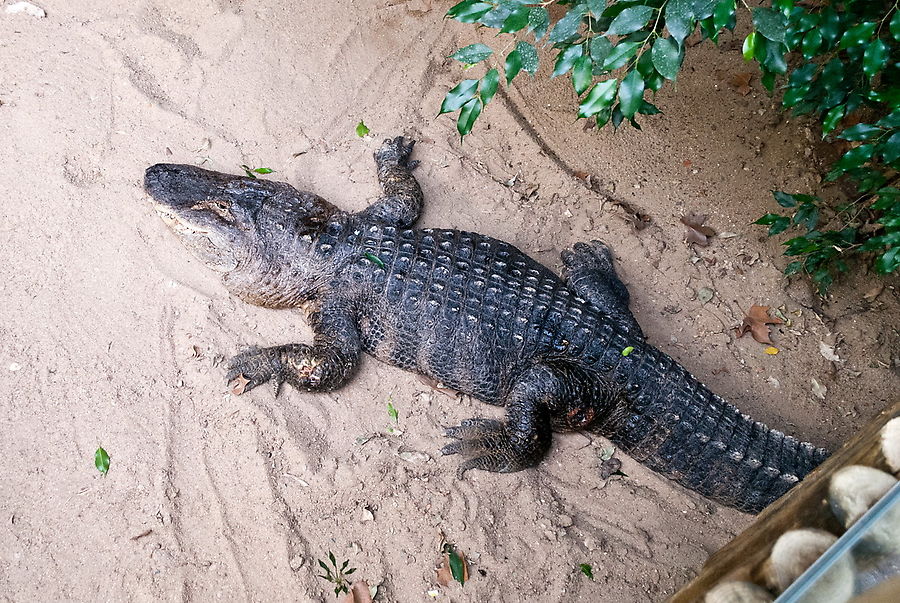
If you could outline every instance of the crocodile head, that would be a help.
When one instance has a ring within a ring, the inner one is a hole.
[[[188,165],[158,164],[146,169],[144,185],[162,219],[190,250],[209,268],[225,274],[224,281],[232,292],[246,298],[257,297],[271,298],[295,296],[296,291],[286,291],[288,283],[294,288],[303,279],[303,273],[317,272],[311,256],[315,236],[338,210],[315,194],[299,192],[289,184],[215,172]],[[278,270],[284,273],[277,283],[271,278],[276,257],[279,261]]]

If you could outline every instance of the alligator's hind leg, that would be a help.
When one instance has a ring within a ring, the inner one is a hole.
[[[616,274],[610,249],[603,242],[595,240],[590,243],[577,243],[569,250],[563,251],[561,255],[564,264],[563,273],[568,285],[576,294],[590,302],[596,309],[607,315],[616,326],[631,335],[643,339],[644,337],[641,329],[628,307],[629,297],[627,289]]]
[[[410,227],[419,216],[423,201],[423,194],[419,185],[410,172],[418,165],[418,161],[409,159],[416,141],[406,142],[403,136],[392,139],[386,139],[380,149],[374,155],[379,179],[384,195],[359,214],[387,225],[405,228]]]
[[[455,427],[447,428],[444,435],[456,439],[442,449],[443,455],[461,453],[466,459],[459,467],[459,475],[472,468],[498,472],[513,472],[537,465],[549,449],[554,429],[560,431],[583,429],[606,415],[614,400],[611,390],[591,372],[576,364],[562,360],[535,365],[519,378],[506,399],[507,415],[505,421],[486,419],[470,419]]]

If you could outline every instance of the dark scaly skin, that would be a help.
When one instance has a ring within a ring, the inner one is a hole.
[[[233,359],[228,376],[244,392],[269,381],[277,389],[284,381],[305,391],[327,391],[341,386],[352,374],[363,351],[383,361],[425,375],[490,404],[506,407],[506,420],[472,419],[445,431],[450,440],[443,453],[463,455],[460,474],[471,468],[508,473],[537,465],[550,447],[553,431],[590,430],[607,436],[620,448],[653,469],[713,499],[752,513],[763,509],[826,458],[827,452],[756,423],[714,394],[668,356],[648,344],[628,307],[628,292],[615,274],[610,250],[598,240],[563,252],[566,281],[507,243],[478,234],[454,230],[410,229],[422,206],[422,192],[412,175],[411,144],[399,138],[387,141],[375,155],[383,196],[360,214],[345,213],[315,195],[282,184],[211,172],[190,166],[159,164],[148,169],[144,185],[169,225],[208,266],[224,273],[223,281],[230,291],[248,302],[272,308],[304,307],[315,334],[313,343],[247,349]]]

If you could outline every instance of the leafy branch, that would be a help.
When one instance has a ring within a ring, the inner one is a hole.
[[[759,63],[762,85],[773,94],[779,79],[784,80],[782,105],[796,114],[813,114],[821,121],[823,137],[842,139],[848,147],[823,178],[824,183],[843,178],[855,183],[859,197],[837,212],[818,196],[775,193],[780,206],[791,211],[789,216],[771,213],[757,220],[774,235],[793,228],[806,232],[785,242],[787,255],[798,257],[786,267],[786,273],[806,272],[824,292],[836,273],[848,270],[845,259],[854,254],[871,254],[877,272],[888,273],[900,268],[900,195],[891,181],[900,169],[900,45],[900,11],[895,0],[830,0],[812,5],[798,5],[792,0],[771,0],[768,6],[750,7],[741,0],[754,26],[741,47],[745,60]],[[556,52],[550,77],[568,76],[579,99],[577,117],[595,120],[600,128],[609,123],[616,129],[625,121],[640,129],[636,116],[659,114],[659,109],[645,98],[648,89],[655,94],[668,81],[676,80],[684,59],[686,39],[695,33],[716,43],[724,30],[734,30],[737,22],[737,0],[565,0],[554,2],[567,10],[553,23],[546,7],[554,1],[504,0],[463,0],[448,10],[447,17],[466,23],[500,30],[498,34],[513,36],[502,53],[515,44],[502,63],[507,87],[523,70],[534,77],[539,67],[538,47],[542,45]],[[468,134],[498,89],[501,71],[492,66],[480,79],[466,79],[447,93],[439,114],[458,112],[457,129],[462,138]],[[495,54],[486,44],[472,44],[450,55],[470,70]]]

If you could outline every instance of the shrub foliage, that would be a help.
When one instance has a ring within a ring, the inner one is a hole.
[[[774,191],[775,200],[787,213],[770,213],[757,220],[773,235],[792,229],[797,235],[784,242],[786,255],[795,257],[785,268],[786,274],[807,273],[824,292],[836,273],[848,270],[847,258],[860,253],[873,260],[876,272],[889,273],[900,267],[900,189],[896,186],[900,153],[900,10],[893,0],[818,0],[796,3],[792,0],[775,0],[753,7],[731,0],[635,0],[609,3],[604,0],[498,0],[464,0],[449,9],[446,16],[461,22],[496,29],[507,45],[499,54],[485,44],[471,44],[451,55],[468,69],[482,63],[494,63],[481,78],[464,80],[447,92],[439,113],[457,112],[457,129],[461,136],[467,135],[500,86],[500,62],[506,85],[524,72],[534,77],[539,67],[538,45],[553,49],[552,77],[568,76],[579,99],[577,116],[617,128],[625,122],[640,130],[639,117],[661,112],[647,97],[678,77],[684,59],[686,39],[693,34],[716,43],[725,30],[734,30],[739,18],[748,18],[752,26],[742,45],[744,59],[758,63],[766,90],[781,93],[784,109],[813,116],[821,123],[822,136],[841,144],[842,155],[822,178],[826,183],[844,178],[855,191],[846,202],[832,207],[818,196]],[[552,19],[548,6],[557,5]]]

